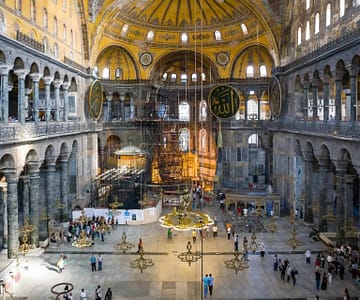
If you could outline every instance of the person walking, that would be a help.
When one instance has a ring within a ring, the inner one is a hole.
[[[137,253],[140,253],[140,251],[143,251],[143,242],[141,238],[140,237],[138,244],[138,249]]]
[[[234,237],[234,251],[237,252],[238,252],[238,241],[239,237],[237,233]]]
[[[217,236],[218,228],[216,224],[216,223],[212,226],[213,236],[215,239]]]
[[[87,300],[86,292],[84,288],[82,288],[80,294],[80,300]]]
[[[350,296],[349,293],[348,288],[344,288],[343,295],[343,300],[350,300]]]
[[[196,236],[197,234],[195,229],[193,229],[192,234],[193,243],[197,242],[196,241]]]
[[[208,286],[209,282],[208,279],[208,275],[207,273],[203,279],[203,293],[204,297],[207,297],[208,293]]]
[[[322,290],[326,290],[327,288],[327,276],[326,272],[324,272],[322,278],[321,284],[321,288]]]
[[[104,300],[112,300],[112,292],[111,288],[108,288],[107,292],[106,292]]]
[[[99,252],[97,259],[98,266],[98,270],[99,272],[102,271],[102,266],[103,258],[101,254]]]
[[[99,284],[95,291],[95,300],[101,300],[102,298],[102,294],[101,287]]]
[[[232,226],[228,225],[227,230],[227,234],[228,240],[230,240],[231,234],[231,227]]]
[[[62,273],[63,269],[64,271],[64,266],[65,266],[63,257],[60,257],[57,263],[57,268],[58,266],[59,273]]]
[[[321,274],[320,270],[316,270],[315,272],[315,276],[316,288],[319,292],[320,289],[321,278]]]
[[[273,260],[273,270],[277,272],[278,268],[278,263],[279,263],[278,259],[277,254],[275,254]]]
[[[341,280],[344,280],[345,268],[345,267],[342,263],[339,268],[339,276]]]
[[[97,271],[96,268],[96,257],[94,255],[93,253],[90,259],[91,264],[91,268],[92,272]]]
[[[208,284],[210,297],[212,295],[213,291],[214,278],[210,272],[208,279]]]
[[[311,253],[310,249],[307,249],[305,253],[306,260],[306,264],[311,264]]]

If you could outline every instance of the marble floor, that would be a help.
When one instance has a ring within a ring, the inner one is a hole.
[[[322,299],[342,299],[342,290],[347,287],[352,297],[360,297],[360,285],[353,281],[350,274],[347,270],[343,281],[336,274],[326,290],[316,291],[313,262],[317,254],[328,249],[320,242],[309,238],[310,227],[305,225],[300,221],[296,221],[297,237],[302,243],[294,250],[288,245],[291,226],[286,218],[276,219],[277,230],[273,234],[265,230],[270,222],[270,218],[261,220],[264,230],[259,229],[256,235],[256,243],[265,243],[266,255],[262,258],[257,251],[249,254],[249,268],[236,272],[226,267],[225,261],[233,259],[234,242],[227,239],[225,224],[231,222],[238,224],[236,228],[241,242],[245,235],[251,242],[251,235],[244,223],[229,215],[223,216],[218,207],[213,206],[203,209],[213,217],[216,215],[219,227],[218,237],[205,237],[202,241],[198,235],[197,242],[192,243],[192,252],[198,255],[203,247],[203,257],[191,263],[181,261],[179,257],[186,249],[187,242],[192,241],[191,232],[175,232],[171,241],[167,237],[167,230],[161,227],[159,223],[136,226],[119,225],[117,229],[106,235],[103,243],[97,238],[93,247],[80,250],[72,247],[70,242],[55,247],[51,247],[41,254],[21,257],[19,266],[21,275],[12,287],[7,287],[14,293],[12,299],[57,299],[50,290],[55,284],[68,283],[73,286],[73,299],[80,300],[80,291],[83,287],[87,292],[88,300],[95,300],[95,288],[100,284],[104,295],[107,289],[111,288],[113,292],[113,299],[166,300],[189,300],[202,299],[201,288],[201,279],[203,275],[211,273],[215,279],[213,295],[206,295],[204,299],[222,300],[243,299],[314,299],[317,294]],[[116,245],[120,243],[123,232],[127,234],[127,241],[136,245],[139,238],[143,238],[145,254],[143,258],[151,260],[152,265],[140,272],[140,269],[131,267],[130,263],[139,258],[136,246],[125,253],[117,250]],[[297,268],[298,274],[296,286],[280,279],[280,273],[273,270],[273,254],[289,260],[291,265]],[[91,272],[90,257],[93,252],[96,256],[101,252],[103,259],[103,271]],[[56,262],[63,251],[67,256],[67,264],[62,274],[57,271]],[[312,264],[305,264],[305,249],[312,249]],[[7,261],[3,257],[0,261],[0,267]],[[61,285],[56,290],[61,290],[65,287]],[[4,298],[0,299],[10,299],[9,294]]]

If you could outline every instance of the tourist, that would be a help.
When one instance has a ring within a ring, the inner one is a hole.
[[[138,244],[138,249],[137,253],[140,253],[140,251],[143,251],[143,242],[141,238],[140,237]]]
[[[99,272],[102,271],[102,266],[103,258],[101,254],[99,252],[97,260],[98,266],[98,270]]]
[[[105,299],[103,300],[112,300],[112,292],[111,288],[108,288],[108,289],[105,295]]]
[[[90,259],[91,264],[91,268],[92,272],[97,271],[96,268],[96,261],[97,261],[95,256],[94,255],[93,253]]]
[[[208,284],[210,297],[212,295],[213,291],[214,278],[210,272],[208,279]]]
[[[80,294],[80,300],[87,300],[86,292],[84,288],[82,288]]]

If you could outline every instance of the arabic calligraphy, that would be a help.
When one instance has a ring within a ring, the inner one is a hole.
[[[210,109],[213,115],[219,118],[227,118],[231,117],[235,115],[239,108],[240,103],[240,99],[238,93],[233,87],[225,85],[221,85],[216,87],[210,92],[208,100]]]

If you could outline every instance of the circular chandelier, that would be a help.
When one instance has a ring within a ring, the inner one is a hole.
[[[201,230],[209,226],[214,224],[214,220],[207,214],[200,211],[192,211],[190,203],[190,197],[187,195],[183,197],[178,209],[175,207],[172,212],[160,217],[159,221],[162,227],[167,228],[171,228],[178,231],[186,231],[195,229],[196,230]]]

